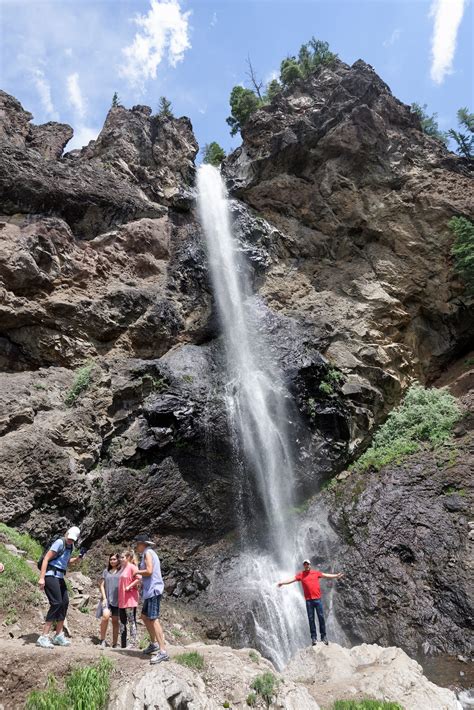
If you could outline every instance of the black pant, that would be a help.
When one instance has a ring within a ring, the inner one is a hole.
[[[134,646],[136,643],[137,635],[136,612],[136,607],[131,608],[120,608],[119,611],[120,624],[121,640],[121,647],[126,649],[127,643],[127,624],[129,628],[130,642]]]
[[[310,629],[311,637],[312,641],[317,641],[317,636],[314,611],[316,610],[318,618],[321,640],[325,639],[326,635],[326,631],[325,622],[322,603],[320,599],[314,599],[310,600],[306,600],[306,607]]]
[[[63,621],[66,617],[69,601],[67,587],[64,578],[61,578],[53,576],[45,576],[45,587],[44,589],[50,605],[49,609],[46,616],[46,622],[55,621]]]

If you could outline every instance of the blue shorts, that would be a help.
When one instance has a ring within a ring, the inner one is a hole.
[[[160,609],[161,595],[157,595],[143,600],[142,614],[151,620],[158,619],[160,614]]]

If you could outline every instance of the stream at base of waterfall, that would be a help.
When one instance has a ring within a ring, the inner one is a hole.
[[[233,436],[236,477],[236,508],[238,512],[242,552],[225,573],[227,594],[235,594],[236,605],[240,605],[242,639],[253,643],[279,667],[283,666],[295,651],[310,642],[304,599],[298,582],[280,589],[275,585],[279,580],[291,578],[300,568],[305,557],[315,558],[315,546],[324,571],[330,571],[331,560],[324,555],[331,532],[323,513],[310,523],[299,521],[294,509],[295,471],[295,443],[291,434],[296,414],[277,361],[259,323],[259,310],[251,286],[250,269],[240,244],[233,236],[227,193],[219,171],[210,165],[202,165],[198,172],[198,207],[206,243],[212,286],[226,354],[227,372],[226,402],[229,425]],[[332,612],[332,590],[328,584],[323,592],[328,631],[333,640],[342,641],[343,637]]]

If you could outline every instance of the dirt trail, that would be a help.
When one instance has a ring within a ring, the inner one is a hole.
[[[49,675],[53,674],[59,679],[78,666],[93,664],[105,656],[114,663],[113,679],[115,683],[126,680],[138,673],[150,670],[149,657],[144,656],[140,650],[110,649],[101,650],[98,645],[84,639],[71,639],[71,646],[51,649],[42,649],[36,646],[37,633],[32,633],[17,639],[0,638],[0,710],[20,710],[24,708],[25,699],[31,690],[45,687]],[[182,646],[172,646],[168,649],[171,656],[183,650]]]

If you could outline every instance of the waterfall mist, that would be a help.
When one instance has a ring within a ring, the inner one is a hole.
[[[310,551],[304,549],[308,531],[298,530],[293,498],[295,486],[294,453],[290,434],[292,411],[291,398],[286,388],[282,374],[266,340],[250,285],[248,263],[232,233],[227,193],[219,171],[208,165],[202,165],[198,172],[198,206],[206,241],[212,284],[225,345],[227,368],[226,402],[229,422],[234,437],[239,474],[237,495],[243,551],[229,581],[251,602],[246,614],[251,613],[255,644],[281,668],[296,649],[308,643],[308,633],[304,602],[298,584],[277,589],[277,580],[292,577]]]

